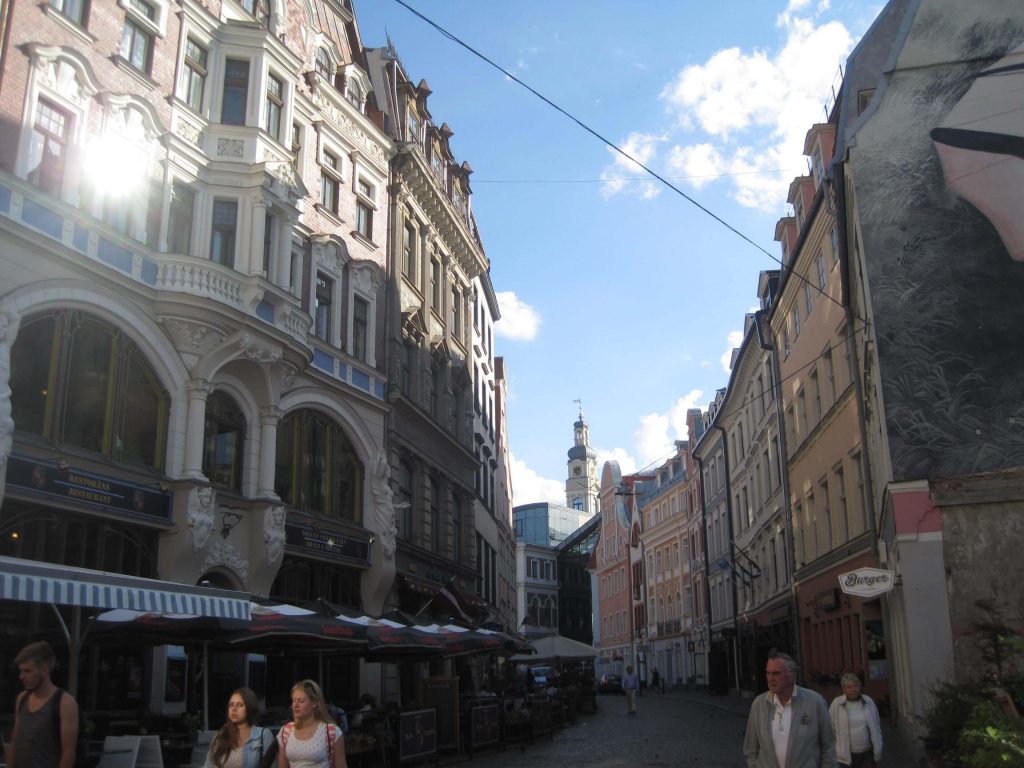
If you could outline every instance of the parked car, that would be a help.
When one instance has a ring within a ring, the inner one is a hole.
[[[604,674],[600,679],[598,686],[598,692],[604,694],[608,693],[617,694],[623,694],[622,683],[622,679],[620,675],[614,674]]]

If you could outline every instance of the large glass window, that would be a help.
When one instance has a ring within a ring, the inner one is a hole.
[[[233,269],[234,262],[238,207],[237,201],[215,200],[213,206],[213,223],[211,239],[210,260]]]
[[[280,140],[281,122],[281,116],[283,105],[283,86],[282,81],[273,75],[268,75],[267,82],[264,129],[276,140]]]
[[[327,49],[323,47],[318,47],[316,51],[314,66],[316,74],[323,78],[329,83],[333,83],[333,69]]]
[[[321,171],[321,205],[331,212],[336,214],[338,210],[340,181],[339,164],[338,157],[325,149],[322,154]]]
[[[369,303],[360,296],[355,296],[353,306],[352,349],[352,356],[366,362],[367,356],[369,310]]]
[[[242,0],[242,7],[259,22],[265,26],[269,26],[270,13],[268,0]]]
[[[40,98],[37,103],[33,131],[28,182],[53,195],[59,195],[64,181],[65,166],[72,121],[71,115],[45,99]]]
[[[191,254],[191,247],[192,227],[195,199],[195,191],[183,183],[175,181],[172,187],[168,226],[168,252],[179,254]]]
[[[413,470],[411,465],[404,460],[399,462],[398,477],[398,490],[397,519],[398,535],[401,539],[410,540],[412,535],[413,499]]]
[[[416,271],[415,267],[416,251],[416,230],[411,224],[407,224],[404,229],[403,240],[403,274],[411,279],[415,279]]]
[[[148,75],[151,70],[154,42],[154,36],[144,25],[142,18],[151,22],[155,19],[156,14],[154,6],[144,0],[131,0],[123,23],[120,51],[120,56],[135,69]]]
[[[247,96],[249,79],[249,60],[226,59],[223,97],[221,112],[221,123],[235,125],[245,125]]]
[[[241,491],[241,476],[246,427],[244,416],[232,398],[223,392],[215,392],[207,399],[204,434],[203,472],[214,486],[237,491]]]
[[[275,489],[285,503],[296,509],[360,523],[362,519],[362,488],[364,469],[343,430],[330,417],[316,411],[305,409],[288,414],[279,424],[276,462]]]
[[[50,6],[66,17],[80,26],[85,26],[87,10],[87,3],[83,0],[50,0]]]
[[[334,289],[334,282],[323,274],[318,272],[316,282],[316,302],[314,318],[314,332],[317,337],[326,342],[331,342],[332,318],[332,308]]]
[[[187,38],[185,56],[185,102],[195,111],[199,113],[202,109],[203,96],[207,72],[207,50],[191,38]]]
[[[112,459],[159,468],[162,464],[169,399],[140,350],[119,330],[96,318],[77,311],[60,311],[28,319],[21,328],[11,354],[12,416],[19,431],[38,435],[57,447],[72,446],[103,454]]]

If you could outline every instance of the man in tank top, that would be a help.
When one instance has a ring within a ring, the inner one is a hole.
[[[15,708],[15,720],[9,754],[9,768],[74,768],[78,731],[78,706],[73,697],[55,686],[50,677],[56,662],[54,651],[47,642],[35,642],[22,649],[15,660],[19,670],[19,677],[24,689],[18,696]]]

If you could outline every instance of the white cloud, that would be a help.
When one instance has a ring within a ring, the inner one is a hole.
[[[741,330],[734,330],[729,333],[727,337],[727,344],[726,349],[721,358],[720,358],[723,370],[728,374],[731,370],[731,366],[733,350],[741,345],[744,335]]]
[[[602,185],[601,192],[604,197],[610,197],[620,192],[627,191],[643,199],[651,199],[660,195],[661,187],[655,181],[634,180],[648,175],[638,163],[651,168],[657,155],[658,144],[667,140],[667,136],[659,136],[635,132],[630,134],[620,147],[629,158],[609,147],[607,151],[613,155],[612,162],[601,173]]]
[[[640,417],[640,425],[634,433],[634,443],[640,464],[645,467],[653,463],[661,464],[674,450],[674,440],[687,439],[686,413],[688,409],[698,407],[698,402],[704,393],[700,390],[694,389],[679,398],[663,413],[651,413]]]
[[[633,457],[626,449],[620,447],[616,447],[611,449],[605,449],[599,448],[595,449],[597,454],[597,464],[598,480],[600,480],[604,465],[608,461],[616,461],[619,466],[620,472],[624,475],[632,473],[636,471],[637,465],[636,461]]]
[[[494,328],[496,335],[515,341],[529,341],[535,339],[541,324],[541,318],[537,311],[531,306],[522,301],[514,292],[508,291],[496,292],[501,317],[495,324]]]
[[[544,478],[526,465],[524,461],[517,459],[511,450],[509,456],[513,495],[513,504],[518,505],[539,502],[547,502],[564,505],[566,500],[564,485],[563,481]]]
[[[804,137],[811,124],[825,120],[824,106],[840,64],[854,44],[846,26],[834,21],[819,23],[815,16],[828,9],[827,1],[792,0],[776,21],[786,37],[780,50],[744,50],[734,47],[718,51],[703,63],[683,68],[663,90],[661,96],[680,134],[668,154],[670,167],[680,175],[696,176],[729,173],[735,199],[745,206],[777,211],[784,202],[789,181],[807,168],[802,153]],[[695,189],[707,183],[707,179],[689,179]]]

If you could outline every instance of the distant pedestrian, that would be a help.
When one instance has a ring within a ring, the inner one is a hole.
[[[639,682],[637,677],[634,673],[634,669],[631,665],[626,667],[626,674],[622,680],[622,687],[625,693],[628,707],[628,716],[636,716],[636,704],[637,692],[639,688]]]
[[[744,743],[744,751],[748,768],[837,768],[837,764],[834,735],[825,700],[816,692],[795,685],[797,666],[793,658],[783,653],[771,652],[766,667],[768,691],[755,698],[750,709]]]
[[[836,741],[836,751],[839,764],[853,768],[874,768],[881,759],[882,751],[882,736],[878,711],[874,701],[861,691],[861,681],[855,673],[845,673],[840,680],[844,693],[832,701],[829,711],[833,724]]]
[[[660,691],[661,687],[661,681],[659,673],[657,668],[655,667],[652,673],[652,686],[655,691]]]
[[[22,649],[15,659],[24,690],[16,697],[15,718],[9,751],[8,767],[13,768],[73,768],[76,759],[79,713],[77,702],[71,695],[53,684],[51,674],[56,665],[56,655],[48,643],[42,641],[32,643]]]

